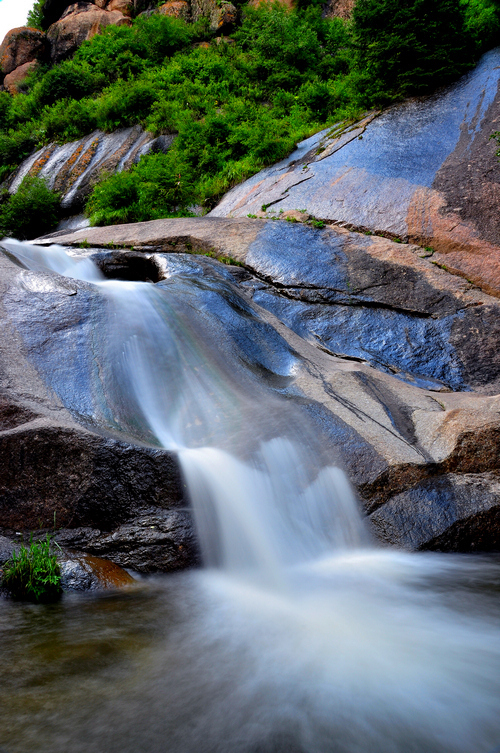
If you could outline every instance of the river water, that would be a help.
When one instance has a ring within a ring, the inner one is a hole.
[[[205,324],[206,319],[186,285],[106,281],[89,259],[77,260],[58,247],[46,249],[5,241],[1,243],[30,270],[64,275],[95,285],[107,308],[109,326],[93,335],[102,389],[92,408],[92,420],[148,443],[177,451],[189,493],[206,567],[199,571],[141,581],[126,592],[93,596],[68,595],[57,605],[20,605],[0,600],[0,753],[24,753],[30,749],[58,753],[358,753],[489,753],[500,744],[500,566],[495,558],[402,553],[373,545],[344,474],[334,466],[301,411],[240,368]],[[290,356],[290,374],[298,366]]]

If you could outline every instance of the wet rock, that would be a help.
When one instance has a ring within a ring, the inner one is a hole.
[[[395,496],[369,517],[380,540],[411,550],[468,551],[500,551],[500,474],[448,474],[427,480]]]
[[[82,553],[64,553],[58,556],[58,560],[61,572],[61,585],[64,591],[91,591],[121,588],[132,585],[136,580],[122,568],[110,561]]]
[[[198,562],[199,556],[190,514],[182,510],[160,510],[156,509],[145,513],[107,533],[91,528],[68,529],[57,534],[56,540],[61,546],[78,549],[135,571],[144,573],[169,572],[191,566]]]
[[[333,226],[319,230],[290,222],[253,221],[248,219],[227,220],[208,217],[194,220],[160,220],[133,226],[114,226],[110,228],[91,228],[58,237],[61,243],[87,242],[96,246],[112,243],[174,251],[195,250],[220,254],[244,264],[255,277],[243,284],[255,302],[272,313],[298,334],[333,354],[361,360],[417,385],[436,390],[478,389],[491,394],[498,390],[500,383],[499,331],[497,325],[499,306],[497,299],[486,295],[464,280],[436,266],[421,247],[395,243],[387,239],[350,232]]]
[[[60,19],[51,25],[46,33],[51,46],[51,63],[56,63],[70,56],[84,42],[99,33],[108,25],[127,25],[131,23],[130,19],[117,10],[109,11],[100,9],[89,3],[76,3],[68,8]]]
[[[191,11],[193,22],[205,17],[209,19],[211,31],[217,32],[226,33],[232,28],[237,19],[237,9],[233,4],[224,0],[217,1],[215,0],[191,0]]]
[[[498,307],[497,302],[421,258],[418,249],[332,228],[320,232],[299,224],[205,218],[197,220],[169,220],[108,228],[94,228],[60,238],[65,243],[89,242],[134,245],[134,252],[123,251],[123,268],[140,252],[167,278],[169,287],[179,284],[188,305],[207,312],[212,336],[247,369],[292,400],[299,400],[302,409],[312,416],[325,448],[333,449],[354,484],[379,537],[409,549],[443,546],[444,537],[459,524],[465,526],[460,536],[449,537],[449,548],[465,546],[466,536],[476,530],[487,513],[491,528],[490,545],[496,550],[500,523],[493,513],[495,488],[491,482],[500,469],[500,398],[469,392],[440,392],[430,378],[406,382],[352,357],[340,358],[303,332],[297,335],[269,310],[260,306],[259,295],[271,294],[292,306],[302,302],[290,296],[299,283],[312,321],[317,307],[348,306],[348,310],[399,314],[406,317],[409,328],[414,320],[437,324],[452,320],[466,326],[467,316]],[[428,502],[413,511],[413,495],[420,489],[424,501],[431,489],[446,511],[434,526],[434,506]],[[245,268],[224,265],[204,256],[192,256],[194,251],[231,256],[246,264]],[[440,492],[456,476],[462,507],[455,509],[450,496]],[[121,252],[90,249],[82,253],[92,255],[104,269],[104,255],[109,254],[116,266]],[[412,347],[402,327],[400,348],[405,357],[412,357]],[[349,294],[360,297],[356,306],[334,302]],[[489,507],[479,504],[478,489],[489,489]],[[414,515],[421,537],[405,534]],[[196,303],[186,282],[190,276],[196,281]],[[380,337],[390,338],[391,326],[380,327]],[[473,343],[477,324],[471,319],[469,339]],[[77,402],[74,385],[64,400]],[[125,546],[124,534],[120,533],[120,550]],[[374,284],[386,275],[387,285]],[[393,295],[398,306],[387,306]],[[356,283],[349,291],[346,278]],[[468,373],[463,359],[461,374]],[[47,368],[39,367],[48,380]],[[279,253],[286,245],[287,257]],[[140,566],[139,556],[133,566]]]
[[[312,216],[358,229],[413,242],[433,253],[433,261],[466,278],[489,294],[500,296],[500,222],[497,209],[500,192],[500,164],[496,156],[497,144],[489,138],[498,128],[499,108],[500,48],[486,54],[476,69],[452,86],[429,97],[409,100],[380,114],[372,113],[358,123],[346,123],[324,131],[303,142],[291,156],[274,166],[266,169],[229,192],[211,214],[215,217],[241,217],[258,212],[264,205],[268,211],[305,209]]]
[[[158,12],[163,15],[173,16],[188,21],[190,17],[190,5],[184,0],[169,0],[169,1],[159,6]]]
[[[175,136],[161,136],[156,138],[151,134],[143,131],[139,126],[118,130],[111,134],[96,131],[84,138],[61,146],[50,144],[34,153],[22,163],[10,180],[9,191],[15,194],[25,175],[38,175],[46,179],[49,187],[61,193],[61,201],[63,209],[76,211],[81,210],[86,199],[103,172],[111,173],[127,169],[139,161],[140,157],[152,151],[167,151]]]
[[[42,31],[28,27],[17,27],[8,32],[0,46],[0,70],[3,75],[9,74],[27,63],[36,60],[44,60],[47,56],[49,47],[46,36]]]
[[[37,67],[38,63],[37,61],[31,61],[23,64],[10,73],[5,76],[4,83],[4,87],[11,95],[17,94],[20,90],[22,85],[31,71],[32,71]]]

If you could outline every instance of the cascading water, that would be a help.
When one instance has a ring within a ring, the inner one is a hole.
[[[111,638],[109,617],[100,613],[88,639],[98,645],[103,632],[116,652],[127,652],[132,641],[141,645],[125,670],[121,665],[104,675],[89,670],[82,688],[68,683],[71,671],[44,686],[44,704],[38,706],[30,695],[9,691],[8,704],[13,721],[0,741],[10,753],[24,752],[34,741],[42,752],[226,753],[489,753],[500,741],[500,643],[496,594],[500,575],[492,560],[436,555],[411,555],[372,547],[344,474],[331,465],[304,413],[265,387],[227,343],[214,337],[195,292],[198,280],[178,288],[171,279],[156,285],[105,280],[89,259],[74,259],[64,250],[3,241],[2,245],[28,269],[61,274],[96,285],[106,302],[108,326],[93,335],[100,383],[93,397],[90,419],[143,442],[176,450],[186,479],[206,564],[218,567],[177,577],[144,594],[126,597],[118,628]],[[64,602],[58,609],[60,627],[52,631],[55,664],[82,629],[81,605],[70,612]],[[42,627],[31,616],[24,624],[24,644],[6,643],[14,663],[28,644],[39,648]],[[38,709],[37,735],[31,735],[21,696]],[[290,352],[289,375],[299,366]],[[19,615],[12,629],[19,632]]]

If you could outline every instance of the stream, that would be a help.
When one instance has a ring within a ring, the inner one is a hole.
[[[302,410],[245,365],[244,354],[213,334],[196,294],[204,281],[173,276],[157,284],[107,280],[90,259],[71,256],[65,249],[1,241],[26,270],[71,278],[95,287],[105,306],[107,326],[92,333],[97,375],[85,418],[114,433],[177,452],[193,512],[205,568],[146,580],[120,593],[68,595],[57,605],[22,605],[0,600],[0,753],[80,753],[374,753],[492,753],[500,743],[500,561],[494,556],[410,554],[374,545],[348,482]],[[291,381],[299,364],[291,351],[283,378]]]

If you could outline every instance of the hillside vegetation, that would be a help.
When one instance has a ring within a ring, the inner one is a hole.
[[[138,123],[155,134],[178,133],[169,152],[148,155],[129,171],[106,177],[96,186],[86,208],[94,224],[129,222],[188,214],[194,204],[208,211],[230,187],[290,153],[297,142],[328,125],[413,94],[422,94],[454,79],[472,66],[482,52],[496,44],[499,37],[500,0],[358,0],[351,21],[322,18],[321,5],[302,1],[292,12],[279,4],[240,8],[241,20],[230,39],[212,38],[204,22],[190,25],[178,19],[157,14],[138,17],[129,28],[112,26],[80,47],[73,58],[50,68],[41,66],[28,79],[23,92],[14,97],[0,92],[0,180],[6,177],[31,151],[51,141],[68,142],[98,129],[109,131]],[[5,197],[0,209],[0,233],[30,234],[15,222],[25,212]],[[31,182],[17,202],[29,208],[31,191],[40,196],[40,187]]]

